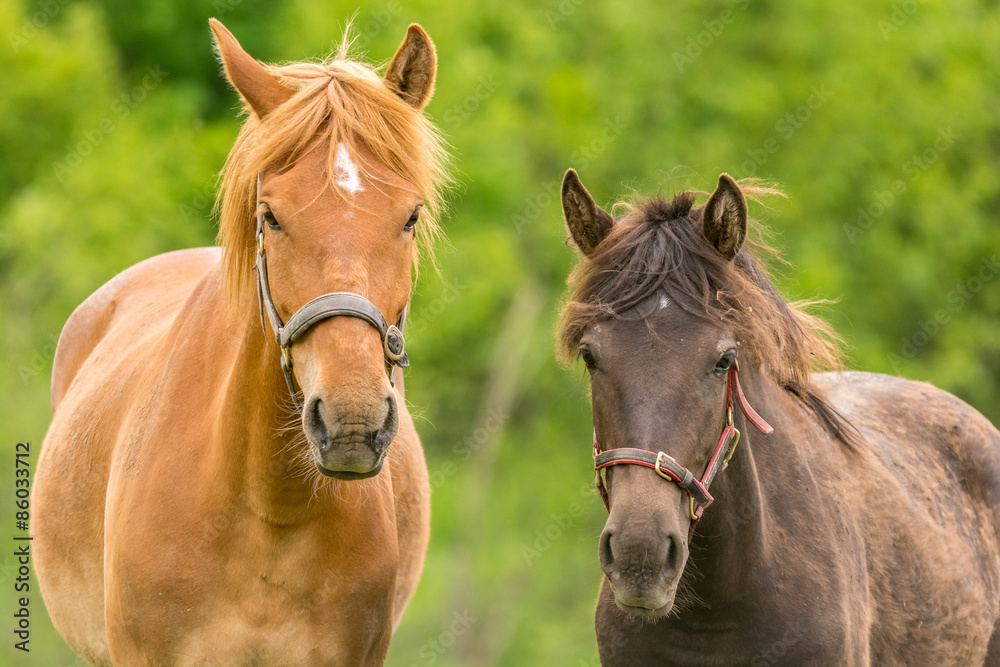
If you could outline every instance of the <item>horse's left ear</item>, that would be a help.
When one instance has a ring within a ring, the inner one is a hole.
[[[403,100],[418,110],[422,109],[430,99],[433,92],[436,70],[436,53],[433,43],[419,24],[410,24],[406,36],[390,63],[385,76],[386,84],[392,87]]]
[[[262,119],[275,108],[292,96],[294,91],[281,84],[268,70],[245,51],[227,28],[218,20],[211,18],[208,23],[215,37],[219,55],[223,65],[226,77],[258,117]]]
[[[745,240],[747,232],[748,212],[746,200],[737,183],[727,173],[720,176],[717,188],[711,196],[704,209],[703,220],[703,231],[706,238],[727,260],[732,260],[741,248]]]

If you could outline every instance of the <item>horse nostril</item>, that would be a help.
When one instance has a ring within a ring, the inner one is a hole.
[[[310,403],[305,412],[305,428],[322,453],[328,450],[332,441],[323,416],[323,410],[324,404],[321,398],[315,398]]]
[[[369,432],[365,437],[365,440],[368,447],[376,454],[380,454],[384,446],[384,436],[383,434],[384,428]]]
[[[396,410],[396,404],[394,399],[391,395],[386,398],[387,409],[386,416],[381,428],[369,433],[366,439],[368,445],[376,455],[379,455],[391,444],[395,437],[398,429],[398,416]]]
[[[668,575],[676,570],[679,565],[679,557],[680,551],[675,537],[671,535],[671,536],[667,538],[667,551],[664,566],[664,574]]]
[[[612,534],[612,530],[606,528],[601,535],[599,545],[599,558],[602,569],[609,577],[615,569],[614,564],[614,558],[611,544]]]

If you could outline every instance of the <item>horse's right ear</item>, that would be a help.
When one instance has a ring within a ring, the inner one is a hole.
[[[275,108],[292,96],[294,91],[284,86],[254,58],[244,51],[230,31],[218,20],[211,18],[208,23],[215,37],[218,52],[227,78],[257,116],[262,119]]]
[[[705,206],[703,216],[703,232],[708,241],[728,260],[733,260],[745,241],[748,221],[748,210],[745,198],[737,183],[727,173],[720,176],[717,188]]]
[[[562,182],[561,197],[565,220],[571,236],[578,248],[586,255],[590,255],[610,231],[614,223],[612,216],[598,206],[593,198],[581,182],[576,171],[571,168],[566,173]]]
[[[433,43],[427,34],[419,24],[411,24],[408,28],[406,36],[398,48],[387,69],[384,80],[403,100],[418,110],[422,110],[432,96],[437,66],[436,53]]]

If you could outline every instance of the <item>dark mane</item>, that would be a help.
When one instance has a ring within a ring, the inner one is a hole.
[[[702,231],[702,208],[695,208],[696,192],[685,191],[668,200],[656,198],[625,206],[630,211],[620,219],[590,257],[583,257],[569,278],[570,298],[563,310],[559,330],[559,348],[564,361],[574,358],[584,329],[597,319],[618,317],[659,292],[666,293],[670,300],[694,316],[728,322],[740,342],[740,358],[757,366],[809,408],[830,433],[852,448],[862,436],[827,403],[810,384],[811,371],[841,369],[839,338],[825,321],[804,311],[812,302],[785,303],[757,259],[761,253],[775,253],[765,246],[748,241],[730,263],[706,239]],[[774,191],[743,184],[742,190],[749,198]]]

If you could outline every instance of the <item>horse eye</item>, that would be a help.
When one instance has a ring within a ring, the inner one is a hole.
[[[589,370],[593,370],[597,367],[596,361],[591,351],[587,346],[580,347],[579,356],[583,361]]]
[[[263,204],[264,208],[263,212],[264,220],[270,229],[277,231],[281,231],[281,227],[274,216],[270,208],[265,204]]]
[[[411,214],[411,215],[403,229],[404,233],[411,231],[418,220],[420,212],[422,205],[418,205]]]
[[[716,365],[714,370],[717,372],[721,372],[728,371],[735,361],[736,355],[735,349],[729,349],[721,357]]]

